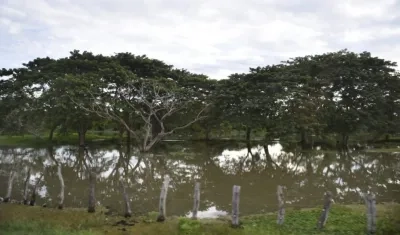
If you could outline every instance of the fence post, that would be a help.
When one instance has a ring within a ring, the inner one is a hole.
[[[332,193],[328,191],[328,192],[325,193],[325,199],[323,209],[320,216],[319,220],[317,224],[317,228],[320,229],[322,229],[325,225],[327,221],[329,212],[331,206],[332,200]]]
[[[284,186],[278,185],[277,188],[278,206],[278,213],[277,224],[282,225],[284,221],[285,213],[285,201],[283,191]]]
[[[131,217],[132,215],[132,211],[130,205],[129,197],[127,191],[126,193],[126,188],[125,184],[121,178],[120,183],[123,195],[125,211],[124,213],[124,217]]]
[[[376,231],[376,198],[374,194],[372,193],[368,194],[365,194],[364,197],[366,203],[367,211],[366,210],[367,218],[367,230],[368,234],[374,234]]]
[[[29,168],[28,167],[27,176],[24,183],[23,200],[23,204],[26,205],[28,205],[28,197],[29,185],[30,175],[31,169]]]
[[[197,215],[199,207],[200,201],[200,183],[198,182],[195,183],[194,194],[194,203],[192,215],[192,219],[197,219]]]
[[[166,200],[168,189],[169,184],[170,180],[169,175],[165,176],[163,184],[161,189],[159,207],[159,214],[157,218],[157,222],[161,222],[165,221],[166,217]]]
[[[15,173],[12,169],[9,175],[8,181],[8,185],[6,195],[4,199],[4,203],[11,202],[11,197],[13,185],[13,182],[16,175],[16,171]]]
[[[59,198],[58,209],[62,210],[64,206],[64,192],[65,186],[64,181],[61,170],[61,165],[59,162],[57,169],[57,173],[60,183],[60,189]]]
[[[88,208],[88,212],[90,213],[94,213],[95,211],[95,206],[96,202],[95,195],[95,185],[97,176],[95,172],[90,172],[89,175],[89,195]]]
[[[232,227],[239,227],[239,211],[240,193],[240,186],[234,185],[233,188],[232,205]]]

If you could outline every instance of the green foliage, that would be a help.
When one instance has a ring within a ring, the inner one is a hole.
[[[312,137],[321,138],[331,133],[336,133],[338,139],[346,146],[350,136],[359,133],[371,133],[371,139],[376,139],[385,134],[397,134],[400,130],[400,81],[396,63],[373,56],[368,52],[356,53],[345,50],[317,55],[296,57],[275,65],[252,68],[246,73],[229,75],[229,79],[217,81],[200,74],[194,74],[184,69],[178,69],[159,60],[129,53],[120,53],[110,56],[96,55],[88,51],[80,52],[74,49],[68,57],[58,59],[38,58],[24,64],[21,68],[1,69],[0,76],[8,79],[0,81],[0,134],[19,134],[28,133],[34,135],[48,130],[50,140],[55,132],[78,132],[81,138],[80,144],[84,144],[86,132],[96,127],[111,128],[132,133],[132,138],[143,146],[177,132],[195,138],[209,138],[215,132],[227,134],[229,130],[264,129],[266,140],[299,136],[304,147],[310,146]],[[167,118],[160,123],[158,119],[167,114]],[[194,123],[197,125],[190,130],[185,128]],[[151,111],[147,104],[157,104]],[[208,116],[199,118],[199,113]],[[150,138],[146,133],[151,128]],[[146,114],[151,116],[148,122]]]

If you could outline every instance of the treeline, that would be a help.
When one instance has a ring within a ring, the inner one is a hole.
[[[398,133],[400,126],[400,81],[396,63],[373,56],[368,52],[356,53],[345,50],[325,54],[292,58],[279,64],[249,69],[247,73],[230,75],[226,80],[213,80],[202,74],[195,74],[183,69],[178,69],[159,60],[127,53],[119,53],[112,56],[96,55],[89,52],[81,52],[74,50],[69,57],[58,59],[38,58],[26,63],[21,68],[1,69],[0,96],[0,130],[2,134],[13,134],[30,133],[38,136],[47,130],[51,141],[55,132],[78,132],[80,145],[85,145],[85,135],[88,130],[115,128],[122,135],[126,133],[128,142],[133,141],[143,151],[148,151],[160,140],[175,133],[202,132],[207,139],[214,130],[245,130],[250,141],[252,130],[263,130],[265,140],[294,136],[298,136],[303,148],[311,147],[313,136],[321,139],[334,133],[342,145],[347,146],[350,136],[359,133],[368,133],[371,139]]]

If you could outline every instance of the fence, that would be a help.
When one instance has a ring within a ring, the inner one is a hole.
[[[363,194],[366,207],[367,231],[370,235],[376,232],[376,198],[373,193]],[[240,227],[240,200],[241,186],[235,184],[232,189],[232,203],[231,226],[235,228]],[[322,206],[323,208],[320,215],[316,220],[316,228],[320,230],[324,228],[328,220],[329,213],[332,208],[333,201],[333,195],[331,192],[327,191],[324,196],[324,202]],[[166,220],[167,214],[166,202],[168,189],[170,181],[170,177],[166,176],[161,187],[159,203],[159,213],[157,219],[158,222],[162,222]],[[279,185],[278,184],[276,193],[278,209],[277,214],[277,225],[283,225],[285,220],[285,204],[286,206],[285,195],[286,187]],[[195,182],[194,187],[193,200],[192,219],[197,221],[198,217],[197,218],[200,202],[200,194],[201,186],[199,182]],[[124,205],[129,205],[128,196],[124,186],[122,190],[124,201]],[[131,210],[129,206],[125,206],[125,210],[124,214],[130,216]]]
[[[372,193],[363,195],[366,207],[367,230],[370,235],[376,232],[376,196]],[[286,196],[287,188],[279,184],[276,191],[277,205],[277,225],[283,225],[285,220],[285,208],[286,204],[290,204],[290,200],[285,200]],[[240,227],[240,204],[241,186],[235,184],[232,189],[232,204],[231,223],[232,227]],[[161,189],[158,208],[159,212],[157,219],[158,222],[162,222],[166,220],[167,214],[166,201],[170,180],[169,176],[165,176]],[[325,192],[324,199],[323,208],[320,215],[316,220],[316,227],[319,229],[323,229],[327,223],[330,210],[332,209],[333,197],[332,193],[328,191],[329,192]],[[89,175],[89,182],[88,189],[89,193],[88,204],[88,212],[91,213],[95,212],[96,208],[95,186],[97,178],[95,173],[91,172]],[[198,219],[198,214],[200,202],[200,194],[201,186],[199,182],[196,182],[194,186],[193,200],[192,219],[194,220]],[[132,214],[129,197],[126,188],[125,182],[121,180],[120,183],[122,196],[124,204],[124,213],[125,217],[130,217]],[[15,177],[14,172],[11,172],[9,178],[7,193],[4,202],[9,202],[10,200],[13,181]],[[58,208],[63,210],[64,192],[64,181],[61,180],[61,188],[59,198]],[[41,175],[34,186],[29,204],[33,206],[35,202],[37,187],[43,175]],[[23,204],[28,204],[27,180],[24,181]],[[62,179],[61,174],[61,169],[59,166],[57,174]]]

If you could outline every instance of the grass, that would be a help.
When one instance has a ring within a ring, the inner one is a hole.
[[[374,149],[367,149],[366,152],[375,152],[390,153],[398,153],[400,152],[400,148],[378,148]]]
[[[0,146],[44,146],[52,144],[65,145],[78,145],[78,133],[69,133],[71,134],[64,135],[54,136],[53,140],[49,141],[47,136],[45,134],[39,138],[35,136],[31,135],[15,136],[0,136]],[[86,135],[86,143],[90,143],[102,141],[104,142],[106,141],[113,142],[118,141],[118,136],[113,133],[102,134],[89,132]]]
[[[333,205],[326,226],[321,232],[315,228],[321,209],[294,210],[288,209],[286,214],[284,226],[276,225],[276,214],[269,214],[248,216],[241,218],[242,228],[231,228],[228,218],[192,220],[188,218],[178,217],[171,217],[161,224],[155,221],[156,213],[150,213],[146,216],[129,219],[128,222],[135,222],[134,226],[113,225],[124,218],[116,216],[107,217],[102,211],[90,214],[83,209],[66,209],[62,211],[56,209],[18,205],[3,204],[0,208],[0,234],[5,235],[12,234],[83,234],[87,235],[108,234],[125,234],[158,235],[162,234],[181,235],[217,235],[221,234],[244,235],[279,234],[365,234],[366,222],[364,205],[347,206]],[[400,234],[400,207],[397,203],[388,205],[377,205],[378,217],[376,234]]]
[[[46,223],[42,222],[28,221],[30,222],[24,221],[17,221],[13,222],[6,222],[1,224],[0,229],[2,231],[1,234],[14,235],[20,235],[24,234],[35,235],[87,235],[96,234],[89,231],[79,231],[69,230],[58,226],[50,225]]]

